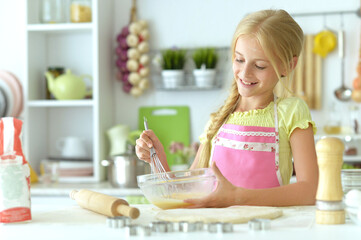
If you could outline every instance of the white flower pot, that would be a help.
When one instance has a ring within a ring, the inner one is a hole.
[[[182,70],[163,70],[162,72],[163,84],[165,88],[176,88],[180,86],[184,85],[185,81],[184,75],[184,71]]]
[[[194,76],[196,86],[201,87],[213,87],[215,84],[216,69],[196,69],[192,71]]]

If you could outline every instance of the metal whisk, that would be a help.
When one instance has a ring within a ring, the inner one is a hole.
[[[151,170],[152,174],[156,174],[156,175],[162,182],[163,187],[160,189],[162,189],[160,193],[161,194],[163,198],[171,198],[171,194],[169,193],[176,192],[175,186],[171,183],[170,182],[171,178],[170,177],[164,168],[160,160],[157,155],[155,150],[153,146],[150,150],[150,162]],[[144,124],[145,130],[148,130],[148,126],[146,117],[144,117]]]
[[[166,172],[164,168],[158,157],[154,148],[153,146],[150,150],[150,158],[151,172],[154,173],[166,173]],[[144,124],[145,130],[148,130],[148,126],[146,117],[144,117]],[[167,174],[163,174],[161,175],[165,175]],[[165,180],[167,180],[166,178]]]

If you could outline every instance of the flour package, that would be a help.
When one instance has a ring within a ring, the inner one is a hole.
[[[26,221],[31,220],[30,182],[30,169],[24,156],[22,149],[21,134],[22,136],[22,121],[11,117],[0,118],[0,223],[8,223]]]

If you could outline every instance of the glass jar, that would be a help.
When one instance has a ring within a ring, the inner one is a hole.
[[[92,13],[91,0],[72,0],[70,6],[70,18],[71,22],[75,23],[86,22],[91,22],[92,20]]]
[[[40,21],[43,23],[61,23],[65,21],[64,10],[64,1],[62,0],[41,0],[40,13]]]

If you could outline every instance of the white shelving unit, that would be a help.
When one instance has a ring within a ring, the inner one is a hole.
[[[38,172],[41,160],[49,157],[61,155],[56,148],[56,140],[67,136],[76,136],[85,139],[88,152],[93,161],[94,171],[93,176],[72,178],[69,180],[77,182],[98,182],[104,179],[105,173],[100,164],[101,160],[107,157],[107,140],[104,132],[111,127],[113,118],[112,112],[112,94],[113,78],[112,73],[113,43],[113,0],[102,1],[98,0],[92,0],[92,23],[73,23],[41,24],[39,18],[40,0],[27,0],[26,5],[27,18],[26,27],[26,51],[24,91],[25,100],[24,109],[24,143],[25,155],[34,169]],[[49,66],[60,66],[71,69],[74,75],[90,74],[93,78],[92,86],[93,92],[92,99],[76,100],[46,100],[46,82],[44,74]]]

